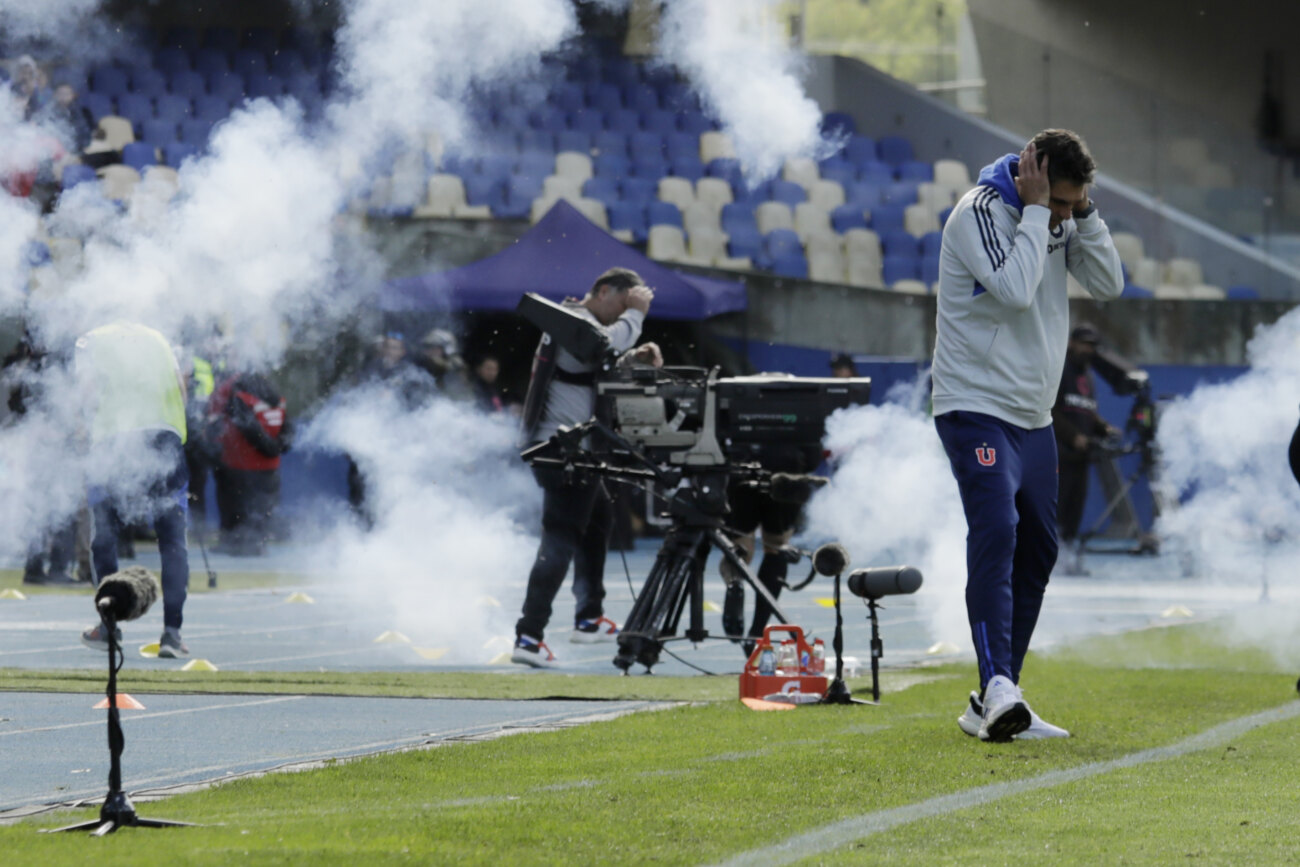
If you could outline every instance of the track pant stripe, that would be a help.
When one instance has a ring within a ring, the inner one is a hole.
[[[1179,757],[1219,746],[1256,728],[1300,716],[1300,700],[1276,708],[1228,721],[1173,744],[1147,749],[1111,760],[1048,772],[1036,777],[984,786],[934,798],[918,803],[848,818],[761,848],[742,853],[722,863],[728,867],[751,867],[755,865],[786,865],[817,854],[834,850],[868,836],[928,818],[944,815],[1004,798],[1071,783],[1114,771]]]

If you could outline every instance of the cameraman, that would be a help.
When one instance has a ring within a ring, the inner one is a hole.
[[[1088,490],[1088,479],[1094,450],[1102,439],[1119,437],[1119,431],[1099,416],[1092,366],[1100,339],[1100,333],[1091,324],[1083,323],[1073,329],[1069,337],[1062,377],[1052,415],[1058,451],[1058,525],[1062,551],[1069,549],[1071,559],[1062,558],[1061,564],[1066,574],[1086,575],[1077,538]]]
[[[512,656],[514,662],[540,668],[555,667],[558,659],[542,641],[553,603],[569,567],[574,563],[575,627],[570,639],[574,644],[616,641],[617,624],[603,616],[603,571],[611,520],[610,499],[599,477],[567,476],[561,469],[533,467],[534,474],[544,493],[541,544],[529,578]],[[596,398],[596,365],[584,364],[544,336],[536,354],[523,421],[521,441],[528,446],[548,439],[562,428],[584,423],[593,417]],[[627,354],[626,358],[658,366],[664,364],[658,346],[650,342],[628,353],[638,340],[654,294],[635,271],[614,267],[599,276],[582,301],[567,300],[565,306],[600,327],[614,351]]]

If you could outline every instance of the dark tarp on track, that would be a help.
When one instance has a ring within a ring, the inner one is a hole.
[[[589,221],[569,203],[561,200],[531,229],[512,246],[483,260],[455,269],[387,282],[381,293],[381,309],[386,312],[513,311],[523,293],[532,291],[556,302],[570,296],[582,296],[602,272],[614,266],[634,269],[656,292],[651,314],[656,318],[671,320],[699,320],[720,314],[745,310],[747,301],[742,283],[680,273],[653,261]]]

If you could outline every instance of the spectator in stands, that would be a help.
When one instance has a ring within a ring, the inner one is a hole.
[[[50,95],[45,74],[41,71],[35,60],[30,55],[23,55],[15,61],[11,75],[10,91],[18,112],[24,120],[32,120],[50,100]]]
[[[96,583],[118,571],[116,515],[129,522],[141,518],[152,524],[158,539],[164,607],[164,630],[160,640],[159,657],[180,658],[189,654],[180,633],[189,575],[186,530],[187,507],[184,444],[187,437],[184,382],[171,347],[160,333],[143,325],[123,321],[91,330],[76,341],[75,369],[89,417],[90,499],[94,520],[92,547]],[[106,650],[109,642],[102,623],[82,633],[82,642],[91,648]]]
[[[1123,290],[1122,266],[1113,242],[1089,195],[1096,165],[1081,138],[1072,132],[1052,129],[1038,133],[1020,154],[1008,154],[981,170],[979,183],[953,209],[942,235],[935,355],[932,368],[934,421],[957,481],[968,525],[966,602],[979,668],[979,686],[958,721],[963,732],[984,740],[1008,740],[1014,737],[1067,737],[1069,732],[1044,722],[1031,711],[1019,688],[1019,678],[1058,549],[1056,533],[1057,460],[1051,413],[1064,361],[1069,330],[1066,271],[1098,300],[1118,298]]]
[[[293,430],[286,413],[286,401],[266,377],[256,371],[229,375],[214,391],[208,406],[208,431],[219,447],[219,459],[214,474],[220,520],[221,537],[215,550],[240,556],[263,556],[272,531],[272,515],[279,501],[281,456],[292,446]]]
[[[851,355],[847,353],[838,353],[831,359],[830,364],[831,373],[833,378],[854,378],[858,376],[856,365]]]
[[[466,381],[464,360],[460,353],[456,337],[449,331],[439,328],[432,330],[426,334],[421,343],[421,352],[413,359],[414,363],[431,375],[437,384],[439,390],[446,396],[455,399],[463,399],[470,396],[470,383]]]
[[[1120,436],[1120,431],[1106,422],[1098,412],[1095,380],[1090,366],[1101,336],[1091,324],[1082,323],[1071,331],[1058,395],[1051,412],[1058,453],[1058,524],[1060,541],[1067,550],[1060,564],[1066,574],[1086,575],[1076,541],[1086,499],[1093,452],[1101,439]]]
[[[545,669],[558,665],[555,654],[542,642],[554,600],[572,563],[574,567],[575,625],[570,639],[577,644],[616,641],[617,625],[603,614],[603,571],[611,523],[610,499],[599,478],[574,477],[554,468],[534,468],[533,472],[543,492],[542,540],[529,578],[521,616],[517,623],[512,662]],[[561,428],[590,421],[595,409],[595,367],[580,361],[561,347],[550,353],[550,342],[544,338],[537,351],[524,412],[521,441],[527,445],[547,440]],[[615,351],[627,353],[627,358],[660,367],[664,363],[658,346],[650,342],[633,350],[654,295],[635,271],[614,267],[600,275],[582,300],[565,302],[568,309],[601,328]]]
[[[482,410],[489,413],[502,412],[505,408],[501,391],[497,383],[500,371],[499,361],[494,355],[484,355],[474,367],[471,383],[476,405]]]
[[[71,154],[80,154],[90,145],[96,130],[96,123],[89,109],[77,101],[78,95],[74,87],[67,83],[61,83],[55,88],[52,99],[40,112],[38,119],[43,125],[53,127],[62,136],[64,145]]]

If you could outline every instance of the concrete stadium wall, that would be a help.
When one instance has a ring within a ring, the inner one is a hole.
[[[810,96],[826,111],[843,110],[855,116],[863,133],[873,136],[902,135],[911,139],[919,159],[931,161],[947,157],[964,161],[974,174],[983,166],[1005,153],[1019,151],[1026,136],[964,113],[858,61],[844,57],[822,56],[809,58],[804,80]],[[1218,286],[1250,285],[1264,297],[1275,299],[1300,299],[1300,270],[1168,205],[1103,172],[1097,182],[1099,209],[1113,230],[1127,230],[1142,236],[1150,257],[1164,260],[1180,255],[1201,262],[1207,281]],[[1086,125],[1067,117],[1053,122],[1077,127],[1087,137],[1091,137]]]

